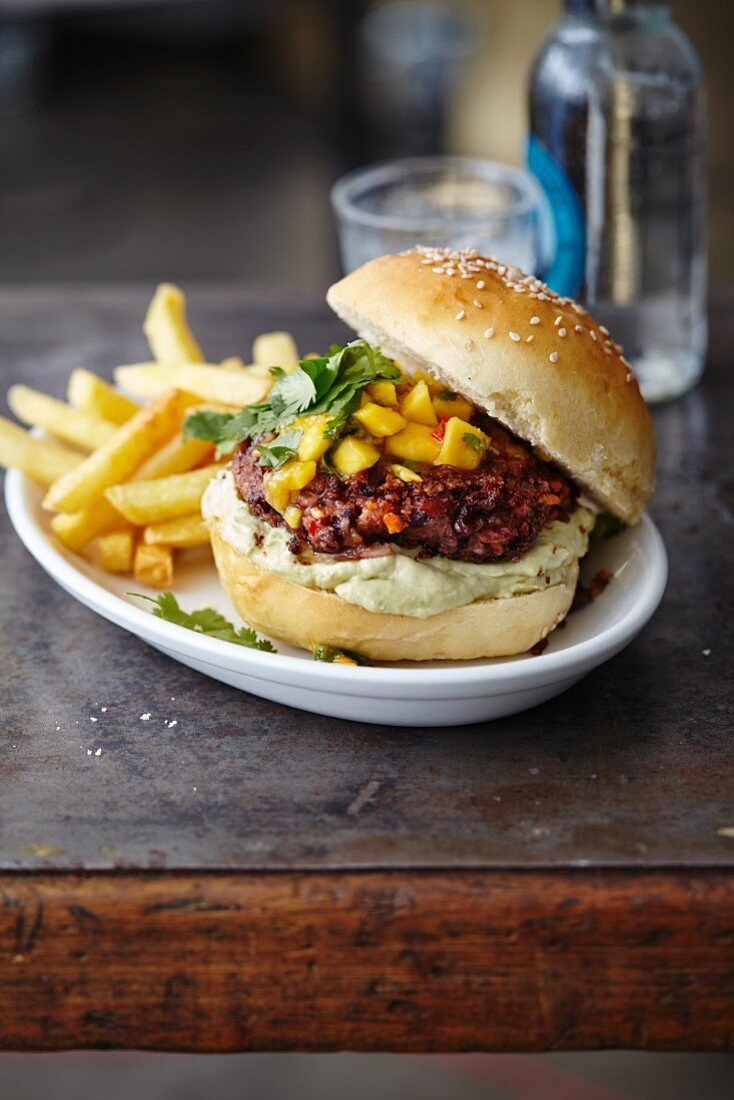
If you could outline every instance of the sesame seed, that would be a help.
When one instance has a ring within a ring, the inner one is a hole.
[[[535,315],[536,316],[531,317],[530,322],[531,325],[537,325],[541,323],[541,319],[539,316]]]
[[[612,351],[611,347],[605,346],[604,346],[603,350],[606,355],[611,355]]]
[[[567,330],[565,327],[561,327],[558,329],[558,333],[559,337],[564,338],[567,334]]]
[[[476,308],[480,309],[484,308],[480,300],[474,298],[473,303],[473,304]]]
[[[543,292],[542,292],[537,295],[538,300],[542,300],[545,301],[549,300],[549,298],[547,294]]]
[[[518,342],[521,340],[521,336],[517,333],[513,331],[509,330],[509,335],[512,340],[516,342]]]
[[[562,316],[558,315],[560,316],[555,317],[554,324],[556,327],[560,325],[562,321]]]
[[[485,339],[491,339],[494,335],[495,330],[494,327],[490,327],[485,330],[484,335]]]
[[[443,274],[444,272],[444,268],[440,266],[437,266],[432,268],[433,273],[438,274]]]
[[[534,340],[534,336],[531,334],[526,337],[525,342],[529,344],[530,343]]]
[[[549,358],[550,362],[554,364],[558,362],[559,358],[559,353],[555,351],[549,354]]]
[[[481,290],[485,288],[486,284],[484,280],[479,280],[476,284],[477,289]]]
[[[597,333],[592,329],[588,331],[590,331],[590,335],[592,339],[596,342],[598,339]]]
[[[473,276],[472,272],[468,271],[462,271],[461,274],[461,278],[464,279],[469,279],[473,278]]]
[[[574,327],[574,329],[577,333],[581,333],[585,330],[584,329],[582,325],[577,323]]]
[[[631,383],[632,379],[632,374],[628,372],[626,376],[626,381],[627,383]]]
[[[475,348],[474,341],[471,339],[467,339],[465,342],[465,349],[469,351],[471,351]]]
[[[462,309],[457,312],[456,317],[456,321],[460,321],[465,318],[466,314],[466,310]]]
[[[609,331],[605,326],[601,325],[602,326],[599,326],[600,330],[605,336],[609,336]]]

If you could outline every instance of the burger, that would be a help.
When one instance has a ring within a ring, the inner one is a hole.
[[[266,634],[305,649],[321,643],[380,661],[488,658],[523,653],[545,638],[568,614],[597,516],[602,511],[629,525],[639,520],[653,487],[654,436],[649,413],[622,350],[580,305],[555,294],[537,279],[474,251],[418,247],[369,262],[329,288],[327,302],[360,337],[324,356],[305,359],[290,373],[276,368],[267,400],[233,415],[202,410],[189,417],[188,432],[216,442],[219,454],[232,453],[231,463],[207,488],[202,507],[222,584],[245,622]]]

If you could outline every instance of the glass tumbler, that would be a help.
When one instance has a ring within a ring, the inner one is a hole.
[[[547,259],[541,253],[548,236],[548,210],[542,192],[533,177],[520,168],[480,159],[456,157],[405,158],[358,169],[341,178],[332,188],[331,199],[338,229],[341,257],[345,273],[380,255],[407,250],[417,244],[452,248],[473,248],[535,276],[543,272]]]

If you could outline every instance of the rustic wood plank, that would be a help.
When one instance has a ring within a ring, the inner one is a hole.
[[[734,885],[718,871],[684,874],[616,872],[602,873],[351,873],[164,875],[6,875],[0,879],[0,1047],[12,1049],[61,1049],[71,1046],[216,1051],[253,1050],[525,1050],[607,1048],[730,1049],[734,1030]]]

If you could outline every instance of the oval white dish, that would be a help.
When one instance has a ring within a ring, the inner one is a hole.
[[[42,491],[16,470],[7,474],[5,496],[10,519],[20,539],[45,571],[76,600],[187,666],[233,686],[268,699],[321,714],[371,723],[422,727],[458,725],[494,719],[522,711],[557,696],[627,645],[650,619],[662,598],[667,577],[667,557],[661,537],[650,517],[613,539],[593,545],[581,573],[588,578],[601,566],[613,572],[614,580],[597,601],[571,615],[565,628],[554,632],[543,654],[485,661],[424,663],[355,667],[314,662],[309,654],[277,642],[278,655],[254,651],[189,631],[155,617],[143,603],[125,593],[136,586],[132,578],[110,575],[64,549],[49,533],[47,516],[41,508]],[[238,623],[235,611],[219,584],[209,551],[187,551],[177,561],[175,594],[186,611],[210,605]]]

